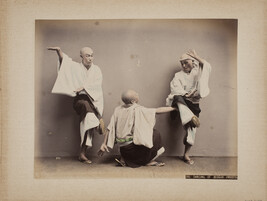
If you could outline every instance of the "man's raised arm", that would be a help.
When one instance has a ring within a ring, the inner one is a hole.
[[[63,58],[63,53],[61,49],[59,48],[61,47],[49,47],[46,49],[56,51],[58,55],[60,64],[61,65]]]
[[[197,60],[200,64],[202,67],[203,65],[205,61],[205,60],[200,57],[196,52],[195,50],[190,49],[186,54]]]

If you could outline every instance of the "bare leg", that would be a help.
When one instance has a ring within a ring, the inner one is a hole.
[[[186,160],[190,160],[189,153],[190,150],[192,146],[188,144],[185,145],[184,158]]]
[[[86,151],[88,147],[86,144],[87,137],[89,132],[91,131],[89,129],[85,134],[84,136],[83,143],[82,143],[80,152],[79,156],[79,160],[82,162],[87,163],[91,163],[91,162],[86,156]]]
[[[115,158],[115,160],[120,166],[125,167],[126,165],[125,161],[122,156],[120,159]]]
[[[149,166],[155,166],[160,167],[165,165],[166,164],[162,162],[158,162],[154,160],[160,156],[160,155],[164,153],[165,149],[166,148],[162,147],[157,151],[157,155],[146,165]]]
[[[193,146],[186,143],[185,147],[184,156],[184,161],[189,164],[191,165],[195,163],[194,162],[191,158],[190,160],[189,153],[189,152],[191,148]]]
[[[120,166],[125,167],[126,165],[126,163],[124,159],[120,153],[120,155],[120,159],[116,158],[115,159],[115,160]],[[120,148],[118,146],[119,152],[120,152]]]
[[[157,151],[157,154],[151,161],[157,160],[155,159],[157,158],[162,154],[164,153],[165,149],[166,148],[162,147]]]

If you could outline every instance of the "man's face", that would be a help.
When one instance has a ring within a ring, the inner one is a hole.
[[[81,56],[83,65],[87,68],[91,67],[91,66],[93,62],[94,56],[93,58],[93,53],[92,49],[88,48],[84,49],[83,50],[81,53]]]
[[[181,61],[181,64],[184,72],[189,73],[190,73],[193,68],[193,64],[192,60],[188,59],[186,60]]]
[[[139,102],[139,97],[138,93],[135,94],[135,98],[134,102],[137,103]]]

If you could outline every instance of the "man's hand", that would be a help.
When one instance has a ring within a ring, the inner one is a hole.
[[[195,50],[194,49],[190,49],[185,53],[188,55],[194,58],[198,57],[198,56]]]
[[[61,47],[47,47],[48,50],[56,51],[57,52],[60,64],[62,63],[63,57],[63,53],[60,48]]]
[[[47,47],[48,50],[60,51],[60,47]]]
[[[78,93],[83,90],[84,90],[84,87],[81,87],[73,91],[76,93]]]
[[[195,89],[189,92],[190,93],[185,94],[185,97],[189,98],[194,96],[196,94],[197,90],[198,89]]]
[[[186,98],[189,98],[193,95],[191,93],[187,93],[184,95]]]
[[[191,49],[187,51],[186,54],[197,60],[199,62],[203,64],[204,62],[204,60],[198,55],[194,49]]]
[[[109,152],[107,145],[103,143],[101,146],[99,151],[98,152],[98,156],[101,156],[99,157],[104,156],[102,155],[106,152]]]
[[[99,121],[100,132],[102,132],[99,134],[105,134],[105,126],[103,118],[102,117]]]

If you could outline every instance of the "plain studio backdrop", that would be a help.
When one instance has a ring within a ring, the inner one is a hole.
[[[35,85],[35,157],[77,156],[80,144],[79,119],[72,107],[73,98],[64,95],[52,94],[51,91],[57,76],[57,67],[58,57],[56,53],[45,49],[50,46],[58,46],[76,62],[81,62],[79,52],[82,47],[89,46],[94,50],[94,63],[101,68],[103,76],[104,110],[104,119],[107,126],[115,107],[123,103],[120,98],[122,92],[127,89],[134,89],[139,93],[141,105],[152,108],[165,106],[165,100],[170,91],[170,82],[173,78],[175,73],[182,69],[178,58],[189,49],[195,49],[197,53],[211,64],[212,71],[209,83],[211,95],[201,100],[200,106],[202,111],[200,115],[201,126],[197,131],[195,144],[190,154],[196,156],[237,156],[237,20],[181,20],[171,19],[169,20],[36,20],[36,28]],[[169,114],[157,115],[156,128],[160,131],[165,149],[165,156],[183,155],[183,137],[185,133],[181,125],[179,117],[172,121]],[[88,151],[89,155],[95,155],[103,140],[103,136],[96,134],[93,141],[93,148]],[[115,148],[111,153],[116,155],[119,149]]]

